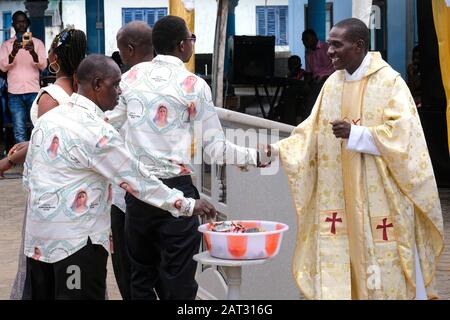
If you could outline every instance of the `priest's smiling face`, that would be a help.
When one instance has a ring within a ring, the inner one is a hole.
[[[351,74],[358,68],[364,58],[365,54],[364,41],[360,40],[356,41],[352,41],[349,35],[349,31],[345,28],[333,27],[330,32],[327,42],[329,44],[328,55],[332,61],[333,66],[337,70],[341,70],[345,69]]]

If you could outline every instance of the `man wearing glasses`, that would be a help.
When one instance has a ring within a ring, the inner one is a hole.
[[[157,56],[150,62],[144,62],[134,65],[121,79],[122,96],[118,106],[106,115],[112,125],[121,129],[128,148],[138,159],[143,159],[159,169],[159,178],[168,186],[183,191],[185,196],[199,199],[199,194],[192,182],[193,162],[195,151],[200,152],[204,149],[213,162],[245,166],[250,165],[257,166],[259,158],[256,150],[237,146],[226,140],[212,101],[210,89],[204,80],[187,70],[183,64],[189,61],[193,53],[196,37],[188,29],[184,20],[174,16],[167,16],[157,21],[153,29],[153,43]],[[160,299],[195,299],[198,287],[195,279],[196,263],[192,258],[199,250],[201,237],[197,229],[199,225],[198,218],[192,217],[173,219],[159,208],[146,204],[127,192],[126,198],[126,210],[125,237],[129,255],[132,263],[131,299],[155,299],[157,294]],[[164,106],[164,124],[155,121]],[[201,127],[200,136],[193,137],[194,129]]]

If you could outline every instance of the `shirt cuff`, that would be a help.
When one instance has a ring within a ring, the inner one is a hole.
[[[192,216],[194,211],[195,203],[196,200],[192,198],[186,198],[186,201],[184,206],[182,207],[183,211],[182,215],[187,216]]]
[[[351,125],[351,129],[349,138],[347,144],[347,149],[351,151],[370,154],[380,156],[380,153],[373,139],[372,134],[368,128],[364,126]]]
[[[248,148],[248,154],[249,158],[248,160],[248,164],[255,166],[257,166],[257,150],[252,148]]]

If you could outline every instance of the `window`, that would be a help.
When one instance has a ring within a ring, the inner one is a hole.
[[[256,25],[257,35],[264,36],[275,36],[276,39],[275,42],[276,45],[288,45],[288,6],[256,6]]]
[[[9,39],[10,37],[10,29],[12,25],[12,15],[10,11],[4,11],[2,17],[3,15],[3,24],[2,28],[3,34],[3,41],[5,41]]]
[[[147,22],[152,28],[157,20],[167,15],[167,8],[122,8],[122,26],[129,22],[136,20],[143,21]]]

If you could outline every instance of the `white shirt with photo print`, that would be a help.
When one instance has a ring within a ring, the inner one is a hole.
[[[166,176],[157,170],[180,172],[178,166],[159,168],[138,161],[129,152],[125,146],[122,138],[112,126],[104,121],[105,114],[89,99],[74,93],[71,97],[70,103],[51,110],[39,118],[32,133],[24,171],[24,185],[28,192],[27,217],[25,233],[25,255],[43,262],[54,263],[71,255],[85,246],[89,237],[94,244],[99,244],[109,251],[110,245],[110,208],[112,196],[111,182],[121,187],[140,199],[170,212],[175,217],[192,215],[195,202],[194,199],[184,197],[182,191],[166,187],[155,175]]]
[[[113,110],[105,113],[109,122],[116,128],[120,128],[130,152],[143,162],[162,168],[175,164],[180,165],[180,172],[172,177],[193,173],[193,159],[199,159],[199,165],[202,161],[201,152],[204,148],[212,163],[225,164],[237,164],[241,166],[252,165],[256,166],[257,158],[256,150],[239,146],[227,141],[213,103],[209,86],[203,79],[188,71],[181,60],[177,57],[166,55],[158,55],[150,62],[143,62],[134,66],[122,76],[121,86],[122,92],[118,106]]]

